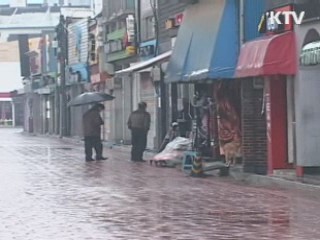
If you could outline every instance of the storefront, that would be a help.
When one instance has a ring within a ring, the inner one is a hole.
[[[229,0],[221,1],[200,0],[196,3],[188,6],[184,14],[184,18],[179,31],[166,73],[165,80],[167,84],[183,84],[187,86],[195,97],[181,104],[177,99],[172,99],[172,107],[183,105],[182,109],[172,110],[177,113],[177,120],[183,128],[187,125],[194,143],[195,149],[208,156],[218,158],[223,154],[226,147],[231,147],[240,153],[241,151],[241,113],[240,108],[241,104],[239,83],[233,79],[239,51],[239,12],[240,7],[238,1]]]
[[[292,156],[294,127],[294,118],[293,83],[297,70],[296,39],[292,24],[282,29],[267,29],[265,36],[246,43],[242,46],[238,62],[235,77],[241,79],[242,85],[242,106],[243,158],[245,171],[263,174],[274,174],[274,170],[285,169],[292,169],[294,165],[294,160]]]
[[[295,99],[296,105],[295,109],[296,123],[296,151],[297,173],[298,176],[313,174],[319,174],[320,160],[319,158],[320,154],[319,143],[320,145],[320,129],[319,125],[320,113],[320,108],[318,103],[320,100],[319,94],[320,84],[319,80],[320,70],[320,57],[319,53],[320,31],[320,25],[318,21],[311,21],[296,27],[298,45],[297,50],[300,57],[300,62],[298,72],[295,81]],[[315,3],[319,8],[319,3],[315,1]],[[320,12],[313,12],[318,16]],[[307,15],[305,20],[309,20],[308,15]]]
[[[151,116],[151,125],[148,137],[148,142],[147,148],[152,149],[158,149],[161,143],[159,137],[161,134],[158,133],[162,130],[159,130],[163,124],[163,121],[160,120],[162,115],[160,111],[165,109],[161,103],[161,99],[160,86],[161,82],[163,82],[161,70],[161,66],[167,61],[171,55],[171,51],[166,52],[157,56],[141,62],[134,64],[130,67],[126,69],[116,72],[116,77],[122,76],[127,78],[127,79],[131,84],[132,88],[130,93],[131,99],[132,110],[136,109],[140,101],[143,101],[147,103],[147,109]]]
[[[4,126],[7,127],[12,126],[10,127],[15,126],[15,108],[10,93],[0,93],[0,127]]]

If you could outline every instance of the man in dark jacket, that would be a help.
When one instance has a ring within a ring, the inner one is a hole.
[[[144,161],[143,158],[143,152],[145,151],[147,143],[147,135],[150,128],[151,117],[149,113],[146,111],[147,105],[145,102],[141,102],[138,106],[138,110],[132,112],[128,120],[128,127],[131,131],[132,135],[132,144],[131,157],[131,161]]]
[[[92,150],[94,147],[96,154],[96,160],[105,160],[108,158],[103,157],[103,146],[101,140],[101,127],[104,123],[100,115],[100,112],[104,110],[105,108],[103,104],[96,104],[96,105],[86,112],[83,116],[83,130],[85,145],[85,153],[86,161],[94,161],[93,157],[92,159],[92,154],[93,154]]]

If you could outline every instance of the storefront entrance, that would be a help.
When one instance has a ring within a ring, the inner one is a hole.
[[[262,174],[274,174],[274,170],[285,169],[289,169],[293,167],[289,162],[288,146],[290,142],[290,151],[294,146],[294,135],[295,135],[293,123],[295,120],[293,97],[294,91],[293,85],[287,86],[287,79],[295,75],[297,71],[296,40],[294,32],[289,31],[278,34],[271,34],[246,43],[242,46],[239,57],[235,76],[243,81],[243,123],[244,166],[246,171]],[[290,154],[290,162],[294,162],[294,154]]]
[[[8,101],[0,101],[0,126],[13,126],[13,106],[12,102]]]
[[[268,174],[273,174],[273,170],[282,169],[286,169],[290,168],[288,157],[288,133],[287,96],[286,77],[276,76],[265,79],[265,110],[266,114],[267,134],[268,156]]]

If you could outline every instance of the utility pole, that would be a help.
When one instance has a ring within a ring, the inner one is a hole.
[[[136,0],[135,7],[135,25],[136,44],[136,48],[139,49],[139,45],[141,42],[141,0]]]
[[[167,110],[168,110],[167,101],[167,87],[164,81],[164,77],[165,73],[163,72],[162,65],[160,68],[160,78],[159,87],[158,85],[159,91],[158,100],[160,104],[160,108],[158,108],[158,116],[160,120],[159,129],[159,133],[158,140],[160,144],[163,140],[167,132],[168,115]],[[150,0],[150,2],[153,14],[154,20],[155,35],[156,43],[154,54],[154,58],[155,57],[159,54],[159,22],[159,1],[155,0]]]
[[[60,79],[61,80],[60,85],[60,137],[66,136],[67,134],[67,107],[66,86],[66,72],[67,50],[68,52],[67,45],[67,33],[65,17],[61,14],[59,23],[56,29],[59,49],[59,53],[60,71],[61,72]]]

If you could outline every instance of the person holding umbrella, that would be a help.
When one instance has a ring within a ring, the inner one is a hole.
[[[94,147],[96,154],[96,160],[105,160],[108,158],[103,157],[103,147],[101,139],[101,127],[104,123],[99,113],[105,109],[104,105],[99,102],[112,101],[115,97],[105,93],[97,92],[85,92],[72,99],[68,104],[69,107],[74,107],[86,105],[91,104],[95,104],[92,108],[83,115],[83,132],[85,144],[85,157],[86,161],[95,161],[92,157],[92,150]]]
[[[92,150],[94,147],[96,154],[96,160],[107,160],[107,158],[103,156],[103,147],[101,139],[101,127],[104,123],[100,115],[100,112],[104,110],[105,108],[103,104],[99,103],[97,104],[96,104],[89,110],[83,115],[83,130],[85,146],[85,157],[86,161],[95,161],[92,157],[93,152]]]

